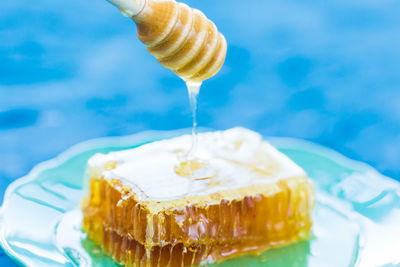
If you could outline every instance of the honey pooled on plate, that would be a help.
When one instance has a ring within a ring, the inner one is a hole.
[[[309,238],[312,224],[311,213],[315,203],[313,187],[305,172],[291,160],[264,140],[255,132],[242,128],[234,128],[224,131],[202,133],[198,135],[199,140],[196,155],[203,160],[205,164],[194,164],[192,169],[179,170],[179,158],[191,147],[191,136],[187,135],[142,145],[136,148],[107,154],[96,154],[89,161],[89,193],[82,206],[84,216],[83,228],[91,239],[101,246],[104,251],[120,263],[129,266],[191,266],[221,261],[225,259],[248,253],[257,254],[266,249],[285,245]]]

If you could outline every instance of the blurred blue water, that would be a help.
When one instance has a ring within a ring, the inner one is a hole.
[[[200,95],[199,125],[219,129],[241,125],[268,135],[297,137],[317,142],[339,151],[352,158],[369,163],[387,175],[400,180],[400,22],[399,18],[400,2],[393,0],[317,1],[313,0],[299,1],[292,0],[274,1],[232,1],[193,0],[185,2],[204,11],[226,36],[229,46],[225,65],[217,76],[205,82]],[[173,129],[191,126],[191,117],[184,83],[169,71],[161,67],[136,38],[134,24],[105,1],[4,0],[0,7],[0,158],[0,197],[9,182],[27,173],[35,164],[53,157],[72,145],[94,137],[126,135],[149,129]]]
[[[305,0],[259,1],[191,0],[189,4],[203,10],[218,26],[227,38],[229,46],[225,65],[217,76],[205,82],[200,95],[199,125],[219,129],[241,125],[268,135],[297,137],[317,142],[339,151],[352,158],[367,162],[394,179],[400,179],[400,19],[400,2],[393,0],[335,0],[327,1]],[[126,135],[149,129],[173,129],[191,126],[191,118],[184,83],[169,71],[159,66],[136,38],[134,24],[104,1],[4,0],[0,6],[0,196],[11,181],[27,173],[35,164],[53,157],[72,145],[94,137]]]

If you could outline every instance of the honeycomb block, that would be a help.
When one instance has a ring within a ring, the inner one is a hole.
[[[252,179],[244,181],[242,186],[232,185],[237,180],[213,176],[207,180],[184,177],[178,179],[188,179],[191,191],[184,195],[170,196],[157,199],[154,194],[155,188],[147,186],[155,181],[145,179],[140,189],[139,180],[124,178],[123,165],[138,159],[129,153],[138,153],[140,160],[146,161],[146,153],[153,154],[155,148],[160,155],[164,153],[162,148],[169,144],[162,141],[147,145],[151,147],[134,152],[125,151],[107,155],[95,156],[94,163],[89,163],[89,195],[83,200],[82,208],[84,216],[83,228],[90,238],[102,247],[104,251],[120,263],[129,266],[190,266],[221,261],[225,259],[248,253],[257,254],[268,248],[281,246],[309,238],[312,223],[311,214],[315,202],[312,184],[303,171],[286,157],[269,146],[264,146],[264,152],[272,152],[262,157],[256,150],[257,158],[268,161],[265,166],[270,166],[269,171],[255,174],[253,167],[246,166],[238,172],[243,176],[243,170],[248,170],[248,176],[255,175]],[[250,140],[255,137],[246,132],[245,137],[241,136],[242,145],[251,145]],[[185,143],[181,137],[171,141],[174,147],[179,143]],[[232,142],[225,134],[218,138]],[[163,172],[163,166],[159,165],[155,172]],[[296,171],[281,170],[292,166]],[[198,181],[200,185],[190,185]],[[250,157],[250,162],[254,162],[254,158]],[[207,142],[202,143],[207,147]]]

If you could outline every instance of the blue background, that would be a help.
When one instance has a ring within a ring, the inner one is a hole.
[[[393,0],[353,0],[317,1],[311,0],[251,1],[193,0],[185,2],[200,9],[215,22],[228,41],[228,52],[225,64],[219,74],[204,83],[200,96],[198,120],[200,126],[222,129],[240,125],[251,128],[265,135],[297,137],[313,141],[332,148],[354,159],[369,163],[383,173],[400,180],[400,2]],[[134,24],[104,0],[93,1],[16,0],[1,2],[0,10],[0,200],[7,185],[15,179],[26,174],[37,163],[53,157],[78,142],[97,137],[127,135],[150,129],[167,130],[191,126],[191,116],[184,83],[171,72],[161,67],[137,39]],[[0,266],[10,264],[10,260],[0,256]]]

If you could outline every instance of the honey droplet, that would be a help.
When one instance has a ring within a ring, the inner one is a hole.
[[[206,163],[201,161],[197,159],[192,159],[190,160],[186,160],[181,162],[174,167],[175,171],[178,175],[186,177],[193,177],[194,172],[197,170],[198,170],[206,165]]]
[[[193,180],[207,180],[216,177],[217,173],[217,172],[207,161],[203,161],[197,158],[193,159],[190,159],[184,160],[175,165],[174,169],[177,174],[181,176],[189,178]]]

